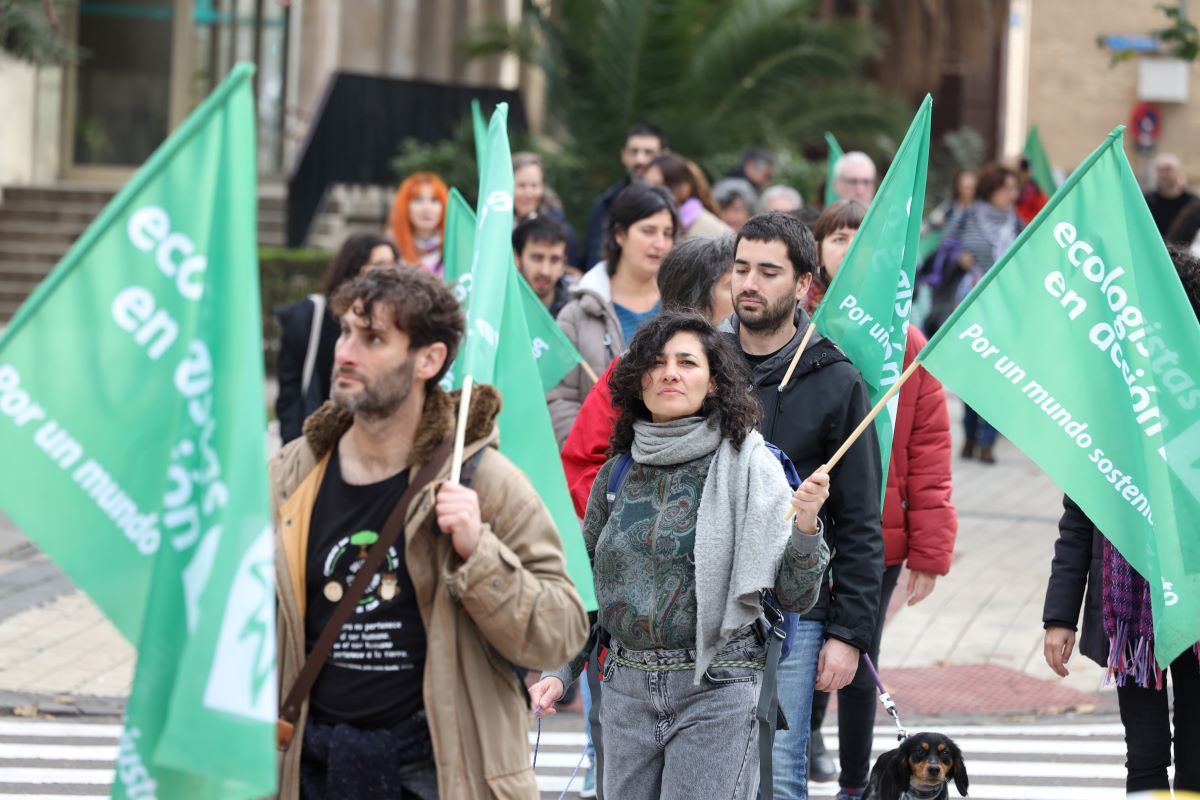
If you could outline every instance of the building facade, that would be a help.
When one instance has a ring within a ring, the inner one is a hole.
[[[1155,52],[1136,52],[1118,63],[1111,63],[1113,50],[1097,43],[1100,38],[1116,37],[1118,46],[1147,48],[1151,32],[1168,26],[1167,18],[1152,0],[1089,0],[1085,3],[1024,0],[1013,38],[1026,37],[1029,45],[1024,49],[1025,69],[1019,63],[1009,85],[1017,88],[1009,109],[1012,134],[1006,137],[1006,153],[1019,153],[1027,126],[1037,125],[1053,165],[1067,175],[1119,124],[1129,125],[1139,104],[1150,101],[1159,116],[1160,136],[1151,146],[1139,147],[1133,128],[1126,131],[1125,146],[1135,172],[1143,183],[1148,183],[1153,155],[1163,152],[1178,154],[1191,181],[1200,180],[1200,105],[1190,101],[1200,80],[1200,64],[1175,61]]]
[[[329,79],[337,71],[452,84],[516,89],[522,71],[512,57],[467,61],[459,44],[464,35],[489,19],[514,19],[520,12],[520,0],[128,0],[118,3],[84,1],[70,4],[61,20],[62,34],[85,52],[78,65],[34,67],[0,55],[0,92],[7,121],[0,142],[0,185],[47,184],[62,181],[118,183],[137,167],[240,60],[257,63],[256,91],[259,120],[259,170],[266,177],[284,175],[316,112]]]

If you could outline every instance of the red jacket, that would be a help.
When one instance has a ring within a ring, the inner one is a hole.
[[[957,530],[957,516],[951,500],[951,440],[947,407],[942,385],[923,368],[919,368],[900,390],[883,511],[885,562],[889,566],[907,561],[908,569],[944,575],[949,571]],[[909,326],[904,365],[906,369],[927,340],[919,330]]]
[[[592,486],[600,467],[606,462],[609,444],[618,416],[617,410],[613,407],[609,385],[609,378],[617,361],[613,360],[587,395],[564,443],[561,456],[568,486],[577,515],[583,518]]]

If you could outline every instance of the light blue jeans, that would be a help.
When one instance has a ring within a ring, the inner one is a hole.
[[[782,709],[790,729],[775,732],[772,769],[774,781],[774,800],[807,800],[808,747],[812,701],[819,655],[824,642],[824,622],[800,619],[798,623],[790,654],[780,663],[778,692]]]
[[[601,716],[606,730],[604,776],[606,796],[626,800],[753,800],[759,784],[758,727],[755,717],[763,671],[743,666],[710,667],[697,685],[693,668],[671,671],[670,666],[695,662],[694,649],[627,651],[614,641],[604,668]],[[765,651],[749,628],[719,650],[717,659],[736,661],[762,661]],[[643,666],[617,665],[614,655]]]

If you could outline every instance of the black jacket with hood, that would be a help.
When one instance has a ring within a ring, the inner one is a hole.
[[[821,513],[831,554],[829,580],[824,581],[818,603],[801,619],[827,621],[825,635],[846,642],[864,652],[869,649],[879,608],[884,559],[880,506],[882,469],[874,426],[869,427],[831,472],[830,496]],[[866,386],[859,372],[835,343],[815,332],[787,387],[780,393],[780,385],[809,321],[807,313],[797,308],[796,317],[797,332],[787,345],[751,371],[764,410],[760,429],[765,439],[782,449],[805,478],[828,460],[870,410]],[[741,349],[736,314],[724,321],[720,329]]]

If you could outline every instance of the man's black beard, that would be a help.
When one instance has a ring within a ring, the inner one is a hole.
[[[357,416],[373,419],[385,419],[393,415],[412,392],[415,363],[410,355],[391,372],[387,373],[374,384],[364,380],[362,393],[349,397],[338,397],[336,386],[332,394],[334,403],[339,407]]]
[[[764,315],[755,321],[737,314],[741,326],[754,333],[766,335],[772,334],[783,328],[795,315],[796,300],[789,295],[774,305],[764,304]],[[735,314],[738,308],[735,304]]]

